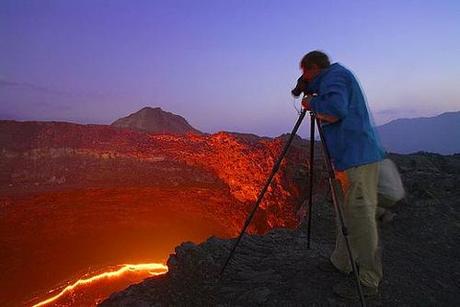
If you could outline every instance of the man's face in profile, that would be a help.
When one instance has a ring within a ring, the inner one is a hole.
[[[320,72],[320,68],[315,64],[312,64],[311,67],[307,67],[301,66],[301,68],[303,72],[303,79],[309,82],[313,80]]]

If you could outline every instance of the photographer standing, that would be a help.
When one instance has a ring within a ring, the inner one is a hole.
[[[376,220],[378,175],[379,161],[383,160],[384,154],[371,124],[364,96],[358,82],[349,70],[337,63],[331,64],[327,55],[319,51],[312,51],[303,57],[300,64],[303,73],[302,78],[307,87],[305,92],[318,94],[315,96],[306,95],[302,101],[303,108],[313,111],[322,122],[325,142],[330,152],[332,162],[343,190],[343,206],[344,218],[352,251],[359,269],[359,279],[365,296],[370,297],[378,295],[378,287],[383,275],[381,259],[378,247],[378,233]],[[324,263],[319,267],[324,271],[338,271],[349,274],[352,270],[344,238],[341,231],[337,231],[336,245],[329,262]],[[356,297],[356,289],[352,282],[348,280],[334,285],[334,291],[337,295],[351,299]]]

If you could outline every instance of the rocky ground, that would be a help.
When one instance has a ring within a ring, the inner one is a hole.
[[[307,249],[307,238],[304,225],[295,230],[275,229],[262,236],[255,235],[245,236],[223,279],[218,279],[220,268],[234,242],[213,237],[198,245],[187,241],[178,247],[168,260],[169,272],[163,276],[152,278],[114,294],[101,306],[155,306],[184,305],[205,306],[210,305],[233,306],[311,306],[328,305],[335,306],[358,305],[359,302],[344,301],[335,296],[331,289],[334,284],[346,278],[337,273],[323,273],[316,266],[327,257],[333,248],[335,232],[333,210],[329,201],[319,199],[315,204],[313,215],[312,249]],[[448,156],[421,153],[412,155],[391,155],[401,171],[408,194],[392,211],[395,215],[391,221],[380,223],[381,239],[384,255],[384,277],[378,298],[367,303],[372,306],[402,305],[407,306],[457,306],[460,302],[460,243],[458,239],[460,227],[460,179],[460,155]]]

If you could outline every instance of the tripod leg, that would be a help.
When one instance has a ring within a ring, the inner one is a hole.
[[[310,250],[311,236],[312,211],[312,206],[313,186],[314,164],[314,154],[315,132],[315,115],[312,111],[310,114],[311,123],[310,128],[310,151],[309,164],[310,168],[309,177],[309,203],[308,218],[307,235],[308,241],[307,246]]]
[[[342,208],[339,202],[337,195],[337,188],[339,188],[339,183],[335,176],[335,173],[333,169],[328,148],[324,138],[324,134],[322,129],[320,120],[316,117],[316,121],[323,149],[323,155],[325,160],[329,175],[329,183],[332,195],[333,202],[338,218],[339,222],[341,226],[341,231],[343,235],[346,245],[349,258],[355,278],[356,283],[359,296],[361,304],[361,306],[366,306],[361,284],[359,280],[359,274],[356,263],[353,256],[350,243],[348,236],[348,230],[346,226],[344,221]]]
[[[288,150],[291,144],[302,121],[306,114],[306,109],[303,109],[296,123],[284,148],[277,161],[273,167],[271,174],[267,180],[265,185],[259,194],[255,204],[246,220],[242,229],[235,243],[232,248],[230,253],[223,266],[220,273],[220,278],[221,280],[226,267],[233,255],[240,241],[251,221],[257,209],[275,174],[278,170],[282,161]]]

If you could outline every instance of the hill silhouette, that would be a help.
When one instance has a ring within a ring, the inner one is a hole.
[[[127,116],[114,121],[111,125],[117,127],[129,128],[151,132],[167,134],[183,134],[190,133],[201,134],[201,132],[193,127],[181,116],[168,112],[164,111],[159,107],[154,108],[150,107],[145,107],[140,110]]]
[[[383,145],[389,152],[404,153],[412,153],[421,151],[445,154],[449,154],[460,153],[460,111],[458,112],[449,112],[433,117],[406,119],[397,119],[379,127],[378,128]]]

